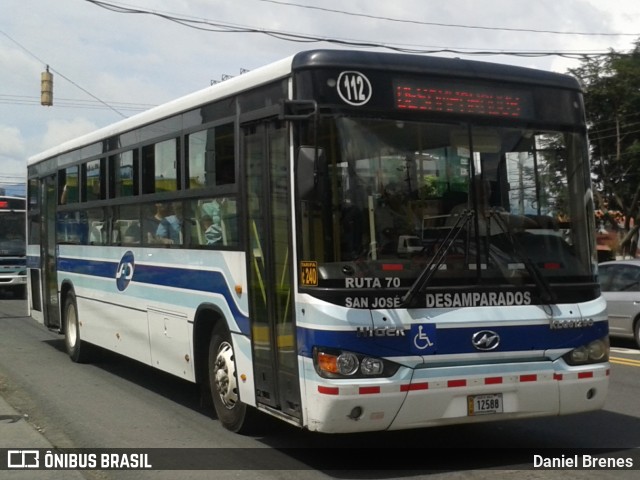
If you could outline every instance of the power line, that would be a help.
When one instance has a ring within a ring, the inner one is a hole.
[[[625,123],[618,126],[614,126],[600,129],[596,130],[590,130],[590,134],[601,134],[608,133],[610,131],[622,130],[620,132],[621,135],[626,133],[623,130],[632,126],[640,125],[640,122],[633,122],[631,123]],[[609,138],[608,136],[606,137],[599,137],[602,138]],[[601,121],[597,123],[602,123]],[[616,136],[615,134],[611,136]]]
[[[588,139],[592,142],[608,139],[613,138],[622,137],[638,133],[640,133],[640,130],[633,130],[631,131],[622,131],[618,134],[614,134],[598,136]]]
[[[607,51],[548,51],[526,50],[474,50],[467,48],[434,47],[396,44],[383,44],[365,40],[356,40],[317,36],[306,34],[265,29],[238,25],[216,21],[200,19],[158,11],[147,10],[100,0],[84,0],[97,6],[117,13],[130,14],[137,14],[155,16],[194,29],[217,33],[254,33],[261,34],[287,41],[302,43],[316,43],[321,42],[359,48],[382,48],[404,53],[425,54],[446,53],[468,55],[505,55],[525,57],[533,57],[556,56],[580,60],[589,57],[596,57],[611,54]]]
[[[95,109],[102,109],[106,108],[103,103],[91,100],[79,99],[56,98],[56,106],[61,107]],[[40,97],[31,96],[4,94],[0,94],[0,104],[19,105],[29,106],[34,105],[40,106]],[[155,106],[152,104],[147,104],[110,101],[109,104],[116,107],[120,110],[125,110],[137,112],[146,110]]]
[[[640,36],[640,33],[615,33],[593,32],[565,31],[500,27],[492,27],[475,25],[453,24],[434,22],[429,22],[372,15],[314,6],[276,0],[256,0],[263,2],[305,9],[334,13],[351,16],[402,23],[427,26],[432,26],[450,28],[477,29],[481,30],[500,31],[536,33],[563,35],[594,36]]]

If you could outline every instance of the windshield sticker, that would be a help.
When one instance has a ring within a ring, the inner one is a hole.
[[[361,73],[356,71],[344,71],[339,76],[336,85],[337,91],[341,99],[349,105],[358,106],[364,105],[371,99],[372,93],[372,89],[371,84],[367,77]]]
[[[426,306],[429,308],[447,308],[466,307],[489,306],[506,306],[531,305],[532,301],[530,292],[494,292],[478,292],[456,293],[430,293],[426,295]]]
[[[306,286],[318,286],[318,269],[317,262],[313,261],[300,261],[300,281],[301,285]]]

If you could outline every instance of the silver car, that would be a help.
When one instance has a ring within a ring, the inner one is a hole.
[[[607,261],[599,264],[599,277],[602,293],[607,302],[610,336],[634,339],[640,349],[640,258],[631,260]]]

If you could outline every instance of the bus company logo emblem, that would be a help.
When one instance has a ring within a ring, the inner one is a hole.
[[[361,106],[366,104],[371,99],[372,93],[372,89],[371,84],[367,77],[361,73],[356,71],[344,71],[339,75],[336,86],[337,91],[341,99],[347,104],[355,106]]]
[[[496,349],[500,343],[500,339],[499,335],[495,332],[488,330],[482,330],[473,334],[472,339],[472,343],[474,347],[478,350],[485,351],[490,351]]]
[[[121,259],[117,268],[116,275],[116,281],[117,287],[119,291],[124,291],[128,286],[130,282],[133,277],[135,264],[133,252],[127,251]]]

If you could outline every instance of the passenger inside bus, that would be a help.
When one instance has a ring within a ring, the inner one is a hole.
[[[63,187],[59,202],[60,205],[64,205],[67,203],[68,195],[68,187],[66,183],[65,183],[64,187]]]
[[[159,202],[154,205],[155,210],[152,209],[150,204],[143,207],[145,210],[142,221],[143,235],[147,243],[156,243],[156,236],[158,227],[165,217],[166,217],[168,209],[166,203]]]
[[[134,219],[128,220],[117,220],[116,223],[118,230],[120,230],[120,225],[125,228],[124,233],[122,236],[124,243],[129,244],[140,244],[140,225],[138,220]]]
[[[206,245],[213,245],[218,244],[222,242],[222,230],[220,224],[215,224],[211,216],[207,215],[203,215],[200,220],[201,224],[202,231],[204,232],[204,239]]]
[[[156,240],[158,243],[171,244],[182,244],[183,235],[182,234],[183,219],[182,206],[182,202],[173,202],[173,214],[167,216],[162,219],[159,224],[156,231]]]
[[[209,200],[201,204],[200,230],[201,244],[205,244],[209,245],[220,244],[228,245],[230,243],[235,243],[235,231],[237,227],[233,219],[235,215],[235,203],[226,197],[217,197]]]

